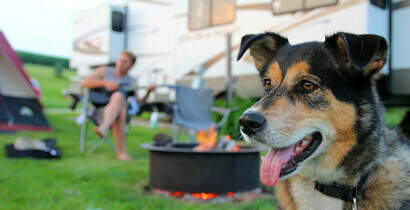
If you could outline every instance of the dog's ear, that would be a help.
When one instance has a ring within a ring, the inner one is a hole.
[[[266,32],[268,33],[253,35],[253,34],[242,36],[241,44],[237,59],[238,60],[241,58],[248,48],[250,48],[251,54],[254,59],[256,68],[260,71],[264,68],[276,54],[279,49],[284,46],[289,45],[288,39],[285,38],[277,34]]]
[[[348,74],[353,75],[362,74],[365,78],[370,78],[381,70],[385,63],[386,63],[388,46],[386,41],[383,37],[375,35],[358,35],[346,33],[338,33],[326,38],[324,46],[330,47],[332,50],[340,60],[341,64],[349,71]]]

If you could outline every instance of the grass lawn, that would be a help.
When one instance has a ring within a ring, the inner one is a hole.
[[[42,97],[41,101],[46,108],[68,108],[71,101],[62,97],[61,91],[68,88],[70,81],[70,77],[76,76],[76,72],[69,70],[64,70],[61,78],[55,77],[54,67],[45,66],[41,65],[27,64],[24,66],[28,76],[37,79],[41,87]]]
[[[149,152],[139,147],[141,143],[150,142],[157,132],[170,132],[166,130],[154,130],[150,128],[132,127],[127,142],[128,153],[136,159],[131,162],[124,162],[117,160],[112,149],[106,144],[90,154],[80,154],[78,149],[79,143],[79,126],[73,122],[76,115],[70,114],[48,114],[49,120],[56,130],[50,133],[36,132],[32,133],[26,132],[20,132],[16,134],[0,134],[1,145],[12,143],[17,136],[24,136],[32,138],[56,138],[63,154],[62,160],[5,159],[4,150],[0,150],[0,187],[0,209],[208,209],[212,208],[219,209],[274,209],[275,204],[273,198],[261,198],[250,203],[226,203],[222,204],[200,203],[189,203],[177,200],[164,198],[145,193],[143,187],[148,184]],[[89,129],[88,135],[92,139],[93,133]]]
[[[49,113],[48,118],[55,130],[49,133],[39,132],[19,132],[15,134],[0,134],[0,147],[11,143],[19,136],[25,136],[31,138],[56,138],[63,155],[62,159],[56,160],[10,159],[5,158],[4,149],[0,149],[0,209],[134,209],[275,209],[275,202],[272,196],[262,197],[250,203],[222,203],[218,204],[206,203],[189,203],[178,200],[151,195],[144,192],[143,187],[148,184],[149,152],[138,147],[141,143],[150,142],[155,134],[159,132],[170,132],[169,130],[153,129],[145,127],[132,127],[127,139],[127,147],[129,154],[136,159],[131,162],[123,162],[116,159],[115,154],[106,143],[91,154],[79,154],[79,143],[80,127],[74,121],[77,114],[53,114]],[[35,65],[25,65],[26,69],[29,75],[36,78],[40,83],[43,95],[42,101],[46,108],[67,108],[70,101],[61,97],[61,89],[67,88],[69,81],[69,76],[74,76],[74,72],[65,71],[62,79],[55,78],[53,68]],[[386,122],[391,125],[397,124],[408,108],[387,109],[388,116]],[[94,137],[90,127],[88,133],[88,139]]]

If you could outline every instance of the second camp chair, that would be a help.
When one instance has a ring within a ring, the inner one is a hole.
[[[230,113],[235,110],[235,108],[227,109],[216,107],[213,106],[214,100],[214,94],[212,89],[192,89],[187,87],[181,86],[175,86],[176,92],[176,97],[175,104],[173,110],[172,130],[173,132],[173,141],[178,141],[178,131],[180,128],[184,128],[194,134],[200,130],[207,131],[213,124],[215,129],[221,128],[226,121]],[[211,116],[211,112],[216,112],[224,115],[219,122],[214,122]],[[190,138],[193,139],[194,137]]]

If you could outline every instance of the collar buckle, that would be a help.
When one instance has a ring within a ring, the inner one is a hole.
[[[353,197],[352,210],[357,210],[357,202],[356,197]]]

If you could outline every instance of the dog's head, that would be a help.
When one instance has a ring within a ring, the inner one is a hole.
[[[381,70],[386,61],[387,49],[387,44],[384,38],[374,35],[357,35],[345,33],[338,33],[326,38],[325,42],[312,42],[295,45],[290,45],[287,39],[274,33],[243,36],[238,56],[238,61],[249,48],[262,82],[265,91],[264,96],[240,117],[241,132],[246,141],[258,141],[271,147],[264,159],[261,166],[261,179],[263,183],[269,186],[275,185],[279,177],[288,177],[293,175],[303,167],[309,165],[311,171],[320,171],[333,170],[339,166],[347,154],[358,142],[360,118],[367,117],[357,110],[372,103],[377,103],[374,99],[375,89],[373,84],[377,73]]]

